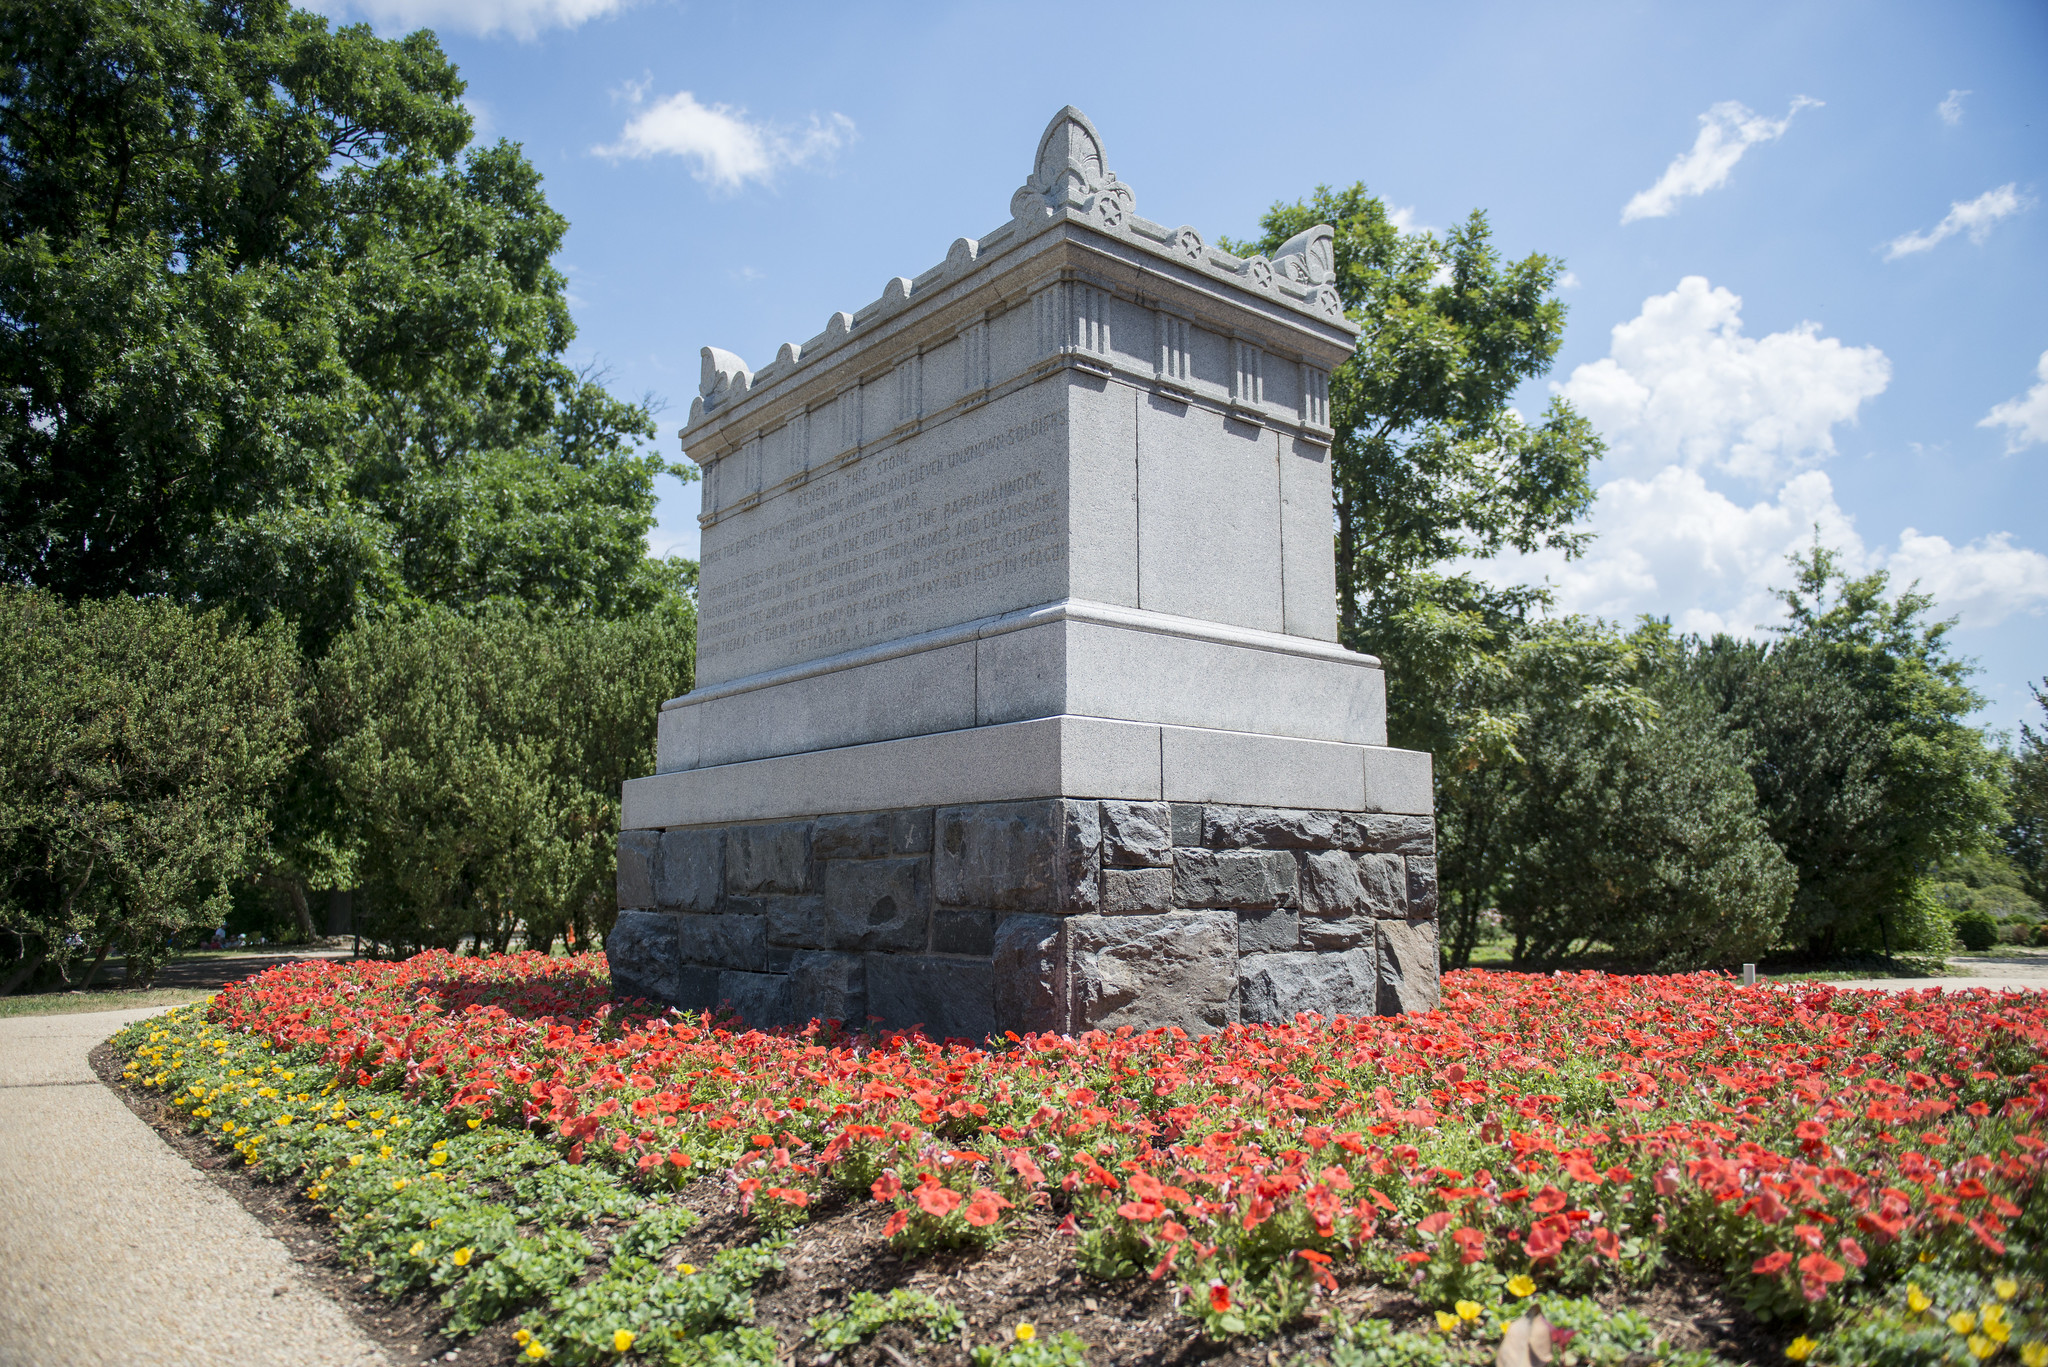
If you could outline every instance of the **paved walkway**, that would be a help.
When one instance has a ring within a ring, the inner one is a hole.
[[[301,1280],[287,1251],[254,1217],[165,1143],[95,1077],[88,1052],[121,1026],[154,1010],[0,1018],[0,1367],[126,1367],[130,1364],[250,1364],[283,1367],[386,1367],[387,1360],[334,1302]]]

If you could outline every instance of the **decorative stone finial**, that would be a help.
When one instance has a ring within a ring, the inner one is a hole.
[[[1279,247],[1272,261],[1272,268],[1286,278],[1305,285],[1324,285],[1334,279],[1334,229],[1328,224],[1318,224],[1298,234]]]
[[[744,362],[734,354],[715,347],[702,347],[699,391],[704,411],[708,412],[746,395],[753,377]]]
[[[1041,221],[1063,206],[1071,206],[1093,216],[1108,226],[1118,226],[1134,207],[1134,195],[1108,168],[1102,139],[1084,113],[1069,104],[1053,117],[1040,141],[1031,175],[1012,197],[1012,217],[1030,224]]]

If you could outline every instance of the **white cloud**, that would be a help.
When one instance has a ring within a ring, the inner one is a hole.
[[[1793,116],[1804,107],[1820,107],[1823,102],[1800,95],[1794,99],[1784,119],[1773,120],[1756,114],[1737,101],[1718,102],[1698,118],[1702,127],[1692,148],[1674,158],[1654,185],[1631,198],[1621,213],[1623,225],[1639,219],[1665,217],[1675,212],[1679,199],[1700,195],[1724,185],[1740,158],[1752,145],[1777,139],[1787,130]]]
[[[1962,98],[1973,93],[1971,90],[1951,89],[1945,99],[1938,104],[1937,113],[1944,123],[1952,127],[1958,125],[1963,118]]]
[[[1980,244],[1985,241],[1993,224],[2028,207],[2032,201],[2018,194],[2016,181],[1988,191],[1973,200],[1953,202],[1949,213],[1932,229],[1926,232],[1909,232],[1893,240],[1888,246],[1885,260],[1895,260],[1903,256],[1929,250],[1944,240],[1960,232],[1967,232],[1972,242]]]
[[[1560,390],[1600,427],[1610,444],[1610,462],[1589,523],[1596,536],[1586,555],[1572,562],[1552,551],[1465,566],[1498,582],[1551,583],[1560,608],[1627,623],[1643,615],[1668,616],[1680,631],[1759,636],[1785,616],[1774,591],[1791,582],[1787,556],[1819,541],[1838,551],[1852,574],[1885,569],[1898,590],[1917,580],[1944,616],[1959,615],[1965,627],[1991,627],[2018,613],[2048,612],[2048,557],[1999,531],[1962,545],[1907,527],[1893,547],[1868,545],[1836,498],[1830,477],[1812,463],[1834,451],[1833,427],[1854,420],[1862,402],[1885,389],[1890,365],[1878,349],[1846,347],[1809,325],[1753,339],[1742,335],[1739,297],[1689,276],[1672,293],[1647,299],[1638,317],[1615,327],[1609,357],[1578,368]],[[1709,482],[1720,471],[1760,484],[1758,493],[1734,497]]]
[[[722,104],[702,105],[686,90],[644,107],[627,122],[617,143],[592,149],[600,155],[616,159],[674,155],[694,162],[693,176],[721,190],[735,191],[748,182],[769,183],[778,170],[829,158],[856,137],[854,122],[835,111],[822,122],[814,115],[806,128],[794,130],[748,119],[744,110]],[[645,97],[645,84],[628,86],[628,99],[637,106]]]
[[[1435,233],[1441,230],[1432,226],[1420,224],[1416,221],[1417,209],[1412,206],[1394,206],[1387,209],[1387,220],[1399,233],[1415,235]]]
[[[1556,281],[1556,287],[1560,290],[1565,290],[1578,288],[1582,282],[1575,272],[1568,271]]]
[[[1577,367],[1558,390],[1592,420],[1605,437],[1618,468],[1641,472],[1671,462],[1692,470],[1708,465],[1752,480],[1769,480],[1834,454],[1833,426],[1855,420],[1862,402],[1884,391],[1891,364],[1877,347],[1846,347],[1838,339],[1822,337],[1814,322],[1758,338],[1743,335],[1740,297],[1697,276],[1688,276],[1671,293],[1647,298],[1638,317],[1613,328],[1609,357]]]
[[[328,0],[313,7],[331,14],[367,17],[379,30],[429,28],[455,30],[486,36],[502,32],[523,40],[531,40],[544,30],[561,27],[571,28],[624,9],[632,0]]]
[[[2003,427],[2010,429],[2007,435],[2007,453],[2014,453],[2032,444],[2048,444],[2048,352],[2044,352],[2037,364],[2038,381],[2023,395],[1998,404],[1977,424],[1982,428]]]

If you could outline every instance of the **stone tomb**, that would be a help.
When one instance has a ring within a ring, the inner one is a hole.
[[[881,297],[756,371],[710,347],[682,442],[704,473],[696,690],[662,707],[656,774],[625,785],[619,853],[619,922],[606,944],[618,990],[696,1009],[731,1004],[751,1023],[870,1019],[947,1036],[1172,1024],[1194,1031],[1294,1015],[1427,1009],[1436,1005],[1436,898],[1429,756],[1387,748],[1380,662],[1336,645],[1327,380],[1356,342],[1332,283],[1332,231],[1315,227],[1267,258],[1242,259],[1139,215],[1086,116],[1069,107],[1053,117],[1006,222],[917,277],[889,280]]]

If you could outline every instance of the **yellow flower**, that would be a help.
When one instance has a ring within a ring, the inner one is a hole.
[[[2001,1300],[2010,1300],[2016,1295],[2019,1288],[2016,1280],[2009,1278],[1998,1278],[1993,1283],[1993,1289]]]
[[[1019,1342],[1028,1343],[1034,1340],[1036,1335],[1036,1327],[1026,1321],[1015,1326],[1014,1333],[1016,1338]]]
[[[1531,1277],[1526,1274],[1518,1274],[1506,1282],[1506,1289],[1517,1298],[1525,1298],[1533,1294],[1536,1289],[1536,1285]]]
[[[1966,1311],[1958,1311],[1947,1318],[1947,1323],[1951,1330],[1960,1336],[1972,1335],[1978,1325],[1975,1315]]]
[[[696,1270],[695,1266],[686,1262],[679,1265],[678,1270],[680,1274],[686,1276],[693,1275]]]
[[[364,1159],[362,1154],[358,1153],[349,1155],[348,1163],[350,1167],[360,1166]]]
[[[633,1332],[624,1329],[615,1331],[613,1338],[613,1346],[615,1352],[622,1354],[631,1349],[636,1337]]]
[[[2003,1344],[2009,1340],[2011,1332],[2010,1326],[2002,1320],[1996,1321],[1987,1320],[1983,1326],[1983,1334],[1998,1343]]]
[[[294,1117],[288,1113],[277,1117],[276,1124],[280,1127],[288,1126],[293,1123]]]
[[[474,1130],[478,1128],[482,1122],[477,1118],[470,1118],[467,1123],[469,1129]]]
[[[458,1267],[467,1266],[471,1260],[474,1251],[469,1247],[463,1247],[451,1253],[451,1261]]]
[[[1467,1300],[1459,1300],[1454,1307],[1459,1318],[1465,1321],[1476,1321],[1483,1312],[1483,1307],[1477,1303]]]
[[[2002,1303],[1995,1302],[1986,1303],[1980,1313],[1983,1322],[1987,1327],[1992,1324],[2005,1322],[2006,1308]]]
[[[380,1159],[389,1160],[393,1154],[393,1148],[387,1145],[380,1147],[379,1154]]]
[[[2020,1356],[2024,1367],[2048,1367],[2048,1344],[2038,1343],[2029,1343],[2021,1347]]]
[[[1933,1254],[1931,1250],[1923,1249],[1918,1256],[1918,1261],[1923,1264],[1929,1263],[1933,1261]]]
[[[351,1118],[345,1122],[345,1127],[351,1131],[360,1129],[361,1121]]]
[[[1447,1334],[1454,1332],[1460,1323],[1455,1315],[1445,1311],[1439,1310],[1435,1312],[1435,1317],[1441,1331]]]
[[[409,1255],[416,1257],[423,1253],[425,1249],[425,1245],[423,1241],[417,1241],[409,1248]]]
[[[1968,1337],[1967,1345],[1972,1354],[1980,1360],[1989,1358],[1999,1350],[1998,1344],[1986,1336],[1973,1334]]]
[[[448,1156],[445,1152],[437,1152],[432,1155],[429,1161],[433,1165],[438,1166],[446,1163]]]
[[[529,1330],[521,1328],[514,1335],[515,1343],[523,1347],[533,1338]]]
[[[1907,1291],[1907,1304],[1911,1314],[1920,1314],[1927,1310],[1932,1304],[1931,1300],[1917,1284],[1909,1284]]]
[[[395,1192],[402,1192],[408,1184],[408,1179],[402,1177],[393,1180],[391,1189]]]
[[[548,1350],[537,1340],[527,1344],[525,1350],[525,1357],[537,1361],[544,1359],[548,1356]]]
[[[1806,1336],[1802,1335],[1793,1340],[1785,1350],[1786,1357],[1794,1361],[1805,1361],[1819,1345],[1817,1341]]]

